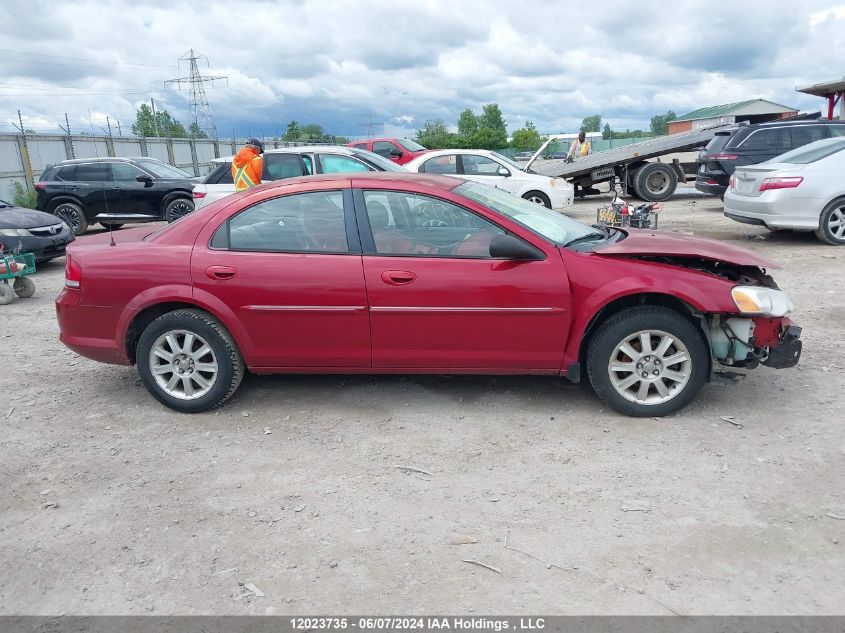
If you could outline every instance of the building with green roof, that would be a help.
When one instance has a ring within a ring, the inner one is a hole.
[[[799,113],[796,109],[763,99],[753,99],[739,102],[700,108],[681,116],[669,123],[669,133],[672,134],[686,131],[695,130],[714,125],[746,121],[750,123],[758,123],[791,117]]]

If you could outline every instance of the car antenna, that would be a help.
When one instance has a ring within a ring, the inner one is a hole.
[[[94,138],[94,131],[90,109],[88,110],[89,118],[89,124],[91,128],[91,136],[92,136],[95,155],[99,163],[99,156],[96,138]],[[107,216],[111,214],[109,212],[108,199],[105,190],[105,188],[101,188],[104,199],[105,210]],[[111,222],[109,222],[108,226],[110,241],[110,246],[116,246],[113,236],[113,227]]]

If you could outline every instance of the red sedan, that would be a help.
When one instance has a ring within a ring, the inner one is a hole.
[[[434,175],[373,173],[299,178],[264,185],[227,197],[153,233],[148,227],[104,235],[79,240],[68,248],[65,287],[56,301],[62,342],[80,354],[104,362],[136,366],[147,389],[162,403],[179,411],[198,412],[220,405],[236,391],[246,369],[255,373],[411,373],[554,374],[577,382],[587,376],[599,398],[628,415],[665,415],[688,404],[708,379],[713,361],[740,367],[796,365],[801,351],[800,330],[786,317],[793,305],[765,271],[777,266],[754,253],[715,241],[664,232],[629,229],[597,229],[485,185]]]

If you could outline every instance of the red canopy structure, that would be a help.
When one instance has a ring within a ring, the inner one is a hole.
[[[832,120],[836,103],[840,103],[840,109],[839,120],[845,120],[845,78],[828,82],[795,89],[799,92],[825,98],[828,102],[828,107],[827,118]]]

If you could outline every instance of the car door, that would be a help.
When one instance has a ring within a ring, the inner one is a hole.
[[[482,155],[461,153],[459,157],[461,164],[462,177],[470,180],[502,189],[510,193],[517,194],[520,188],[520,183],[513,175],[512,170],[491,158]]]
[[[335,189],[304,191],[300,189],[252,204],[223,221],[211,222],[198,239],[191,261],[194,293],[198,300],[207,301],[237,319],[247,340],[247,354],[252,368],[343,367],[368,367],[370,363],[370,336],[360,249],[349,190]]]
[[[301,156],[297,153],[281,153],[267,152],[263,158],[263,169],[262,182],[278,180],[306,175],[307,172]]]
[[[105,162],[97,161],[88,163],[81,163],[77,166],[76,175],[76,181],[70,184],[69,188],[70,192],[77,196],[83,204],[87,217],[91,218],[106,211],[107,207],[114,197],[114,191],[112,187],[110,166]]]
[[[443,199],[403,191],[355,190],[356,210],[364,248],[363,264],[368,293],[374,368],[404,368],[476,371],[523,371],[527,373],[560,372],[569,318],[567,311],[569,296],[568,280],[561,258],[554,248],[544,242],[542,259],[531,261],[509,261],[490,258],[489,249],[491,240],[506,231],[473,211]]]
[[[111,190],[115,193],[114,203],[110,205],[110,212],[115,213],[153,215],[159,216],[159,208],[162,195],[154,177],[131,163],[123,162],[111,162],[112,182]],[[138,181],[137,177],[147,177],[146,181]]]
[[[325,153],[318,153],[316,156],[318,173],[324,174],[337,173],[349,173],[375,171],[372,167],[357,159],[346,155]]]

